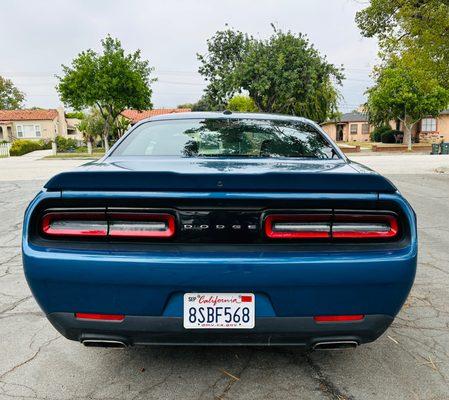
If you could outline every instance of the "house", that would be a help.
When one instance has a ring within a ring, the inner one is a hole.
[[[19,110],[0,110],[0,141],[6,141],[10,142],[19,139],[25,139],[38,140],[43,139],[48,141],[53,140],[57,135],[68,137],[68,127],[63,108],[55,109],[41,109]]]
[[[84,136],[82,132],[78,130],[78,125],[80,124],[81,120],[82,119],[74,118],[67,118],[66,116],[67,132],[67,138],[69,138],[73,139],[79,143],[80,144],[84,142]]]
[[[425,118],[421,120],[418,124],[416,124],[412,134],[419,142],[426,143],[438,143],[442,141],[449,142],[449,109],[441,112],[437,118],[431,117]]]
[[[142,120],[146,118],[152,117],[160,115],[175,113],[188,112],[192,110],[188,108],[160,108],[162,109],[144,110],[142,111],[129,109],[122,112],[121,115],[130,120],[131,126]]]
[[[369,124],[367,114],[360,111],[354,111],[342,115],[340,119],[326,122],[321,125],[324,131],[336,142],[348,142],[355,141],[359,142],[370,141],[370,134],[375,127]],[[431,117],[424,118],[415,125],[412,132],[412,136],[416,142],[427,143],[440,142],[442,141],[449,142],[449,109],[441,112],[437,118]],[[391,121],[390,126],[394,129],[404,130],[401,123],[398,127],[396,121]]]
[[[336,142],[344,142],[357,141],[359,142],[370,141],[370,134],[374,128],[369,123],[367,114],[359,111],[354,111],[343,115],[338,120],[328,121],[321,125],[324,131]]]

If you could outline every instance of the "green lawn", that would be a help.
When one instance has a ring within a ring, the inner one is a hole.
[[[47,159],[82,159],[93,160],[98,159],[104,156],[104,152],[94,152],[94,153],[90,155],[87,153],[78,153],[75,152],[71,153],[58,153],[55,155],[51,155],[44,158]]]

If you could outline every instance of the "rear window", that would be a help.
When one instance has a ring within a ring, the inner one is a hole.
[[[339,158],[332,146],[316,128],[309,124],[298,121],[242,119],[185,119],[183,120],[174,120],[150,122],[140,125],[125,138],[114,151],[112,155],[129,156],[167,156],[200,157],[282,157],[327,159],[334,158]]]

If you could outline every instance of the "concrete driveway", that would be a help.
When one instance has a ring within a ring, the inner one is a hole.
[[[420,260],[415,286],[405,306],[391,328],[376,342],[351,351],[305,353],[297,348],[200,348],[190,347],[134,348],[122,350],[86,348],[62,338],[45,319],[27,287],[22,270],[20,252],[20,230],[24,209],[43,183],[39,178],[47,178],[50,173],[77,165],[80,161],[32,161],[26,169],[19,166],[19,172],[8,172],[10,179],[0,183],[0,399],[264,399],[420,399],[445,400],[449,398],[449,174],[431,172],[436,169],[448,167],[446,160],[436,161],[429,156],[422,162],[414,156],[369,157],[368,163],[381,166],[411,202],[419,216]]]

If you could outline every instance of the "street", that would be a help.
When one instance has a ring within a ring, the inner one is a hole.
[[[365,163],[387,175],[411,203],[418,215],[420,243],[420,260],[415,284],[409,299],[392,326],[377,342],[360,347],[355,350],[306,353],[298,348],[228,347],[163,347],[116,349],[85,348],[81,344],[66,340],[47,321],[31,294],[24,278],[21,262],[20,246],[22,217],[28,203],[52,174],[86,162],[77,160],[25,160],[22,168],[15,169],[20,163],[19,159],[1,159],[2,174],[0,181],[0,399],[182,399],[333,399],[337,400],[408,399],[445,400],[449,397],[449,157],[392,155],[388,156],[354,156],[354,160]]]

